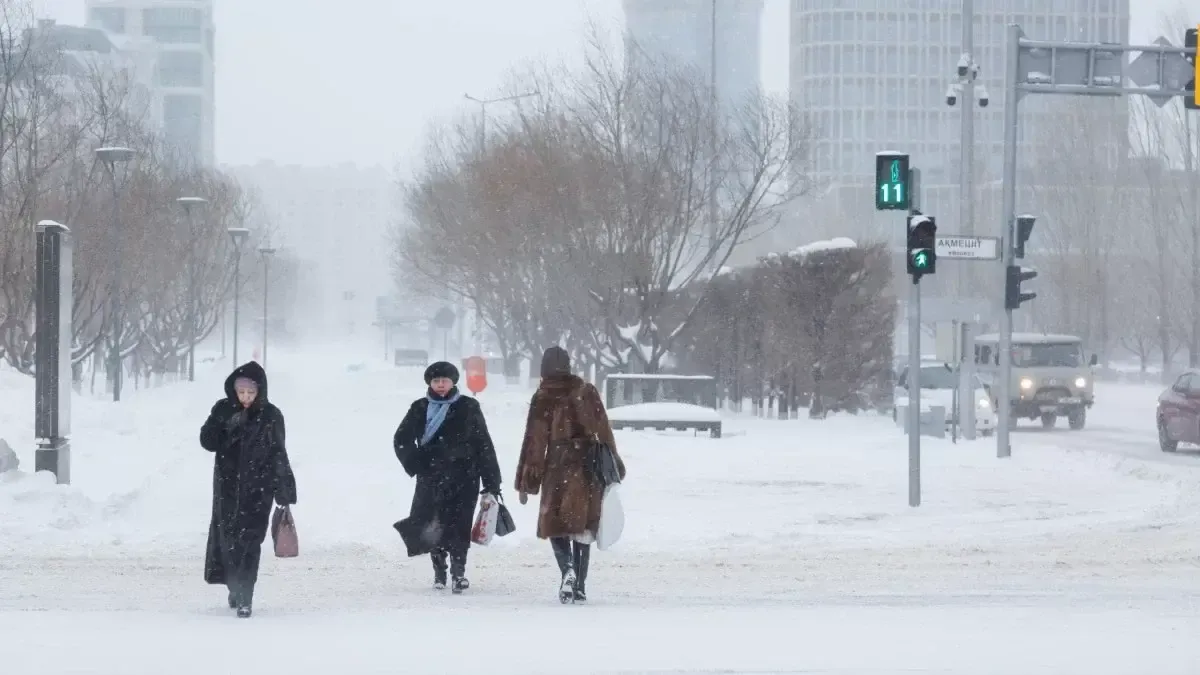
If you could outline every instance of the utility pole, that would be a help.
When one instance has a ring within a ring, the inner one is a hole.
[[[959,213],[959,228],[963,235],[970,237],[976,234],[974,219],[974,118],[976,107],[985,107],[989,102],[986,87],[976,82],[980,74],[980,67],[974,56],[974,0],[962,0],[961,7],[962,39],[962,51],[956,67],[956,79],[951,83],[946,95],[947,105],[953,107],[961,101],[960,134]],[[955,277],[957,284],[957,295],[973,297],[978,287],[970,266],[961,268]]]
[[[709,144],[710,156],[708,182],[709,254],[715,258],[719,227],[718,223],[717,186],[717,146],[718,122],[720,118],[720,104],[717,87],[717,0],[711,0],[710,27],[710,65],[709,80],[711,113],[709,135]]]

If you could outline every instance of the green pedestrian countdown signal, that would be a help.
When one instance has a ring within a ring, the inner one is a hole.
[[[876,153],[876,166],[875,197],[877,210],[909,210],[911,205],[910,174],[910,158],[908,154],[888,151]]]

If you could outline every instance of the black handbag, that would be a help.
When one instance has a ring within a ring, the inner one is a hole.
[[[495,535],[499,537],[505,536],[515,531],[515,523],[508,509],[503,503],[502,498],[497,497],[497,506],[498,508]]]
[[[593,440],[591,444],[589,462],[592,475],[605,488],[611,485],[620,483],[620,476],[615,453],[608,444],[599,440]]]

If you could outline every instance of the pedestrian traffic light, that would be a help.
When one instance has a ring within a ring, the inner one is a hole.
[[[1029,238],[1036,221],[1036,217],[1029,215],[1021,215],[1016,218],[1016,228],[1014,244],[1014,258],[1021,259],[1025,257],[1025,245]]]
[[[935,217],[916,214],[907,217],[907,271],[917,281],[923,275],[936,273],[936,222]]]
[[[1022,292],[1021,286],[1023,282],[1036,278],[1038,273],[1031,268],[1022,267],[1015,265],[1009,265],[1006,270],[1005,309],[1010,310],[1017,309],[1023,303],[1037,297],[1037,293],[1029,292]]]
[[[909,210],[911,205],[910,172],[910,156],[905,153],[886,151],[876,153],[876,168],[875,197],[877,210]]]
[[[1200,59],[1194,54],[1186,57],[1193,66],[1193,79],[1185,85],[1184,90],[1188,93],[1183,97],[1184,107],[1191,109],[1200,109],[1200,98],[1197,97],[1196,86],[1197,82],[1200,81]],[[1185,48],[1195,50],[1197,46],[1198,27],[1187,29],[1185,36]]]

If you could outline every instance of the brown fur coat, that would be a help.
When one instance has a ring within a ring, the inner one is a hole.
[[[537,534],[538,538],[565,537],[593,538],[599,526],[603,488],[586,469],[590,440],[594,438],[608,444],[617,456],[618,470],[623,481],[626,469],[616,449],[612,430],[599,393],[594,386],[573,375],[544,378],[531,400],[524,439],[516,472],[516,491],[534,495],[541,494]]]

